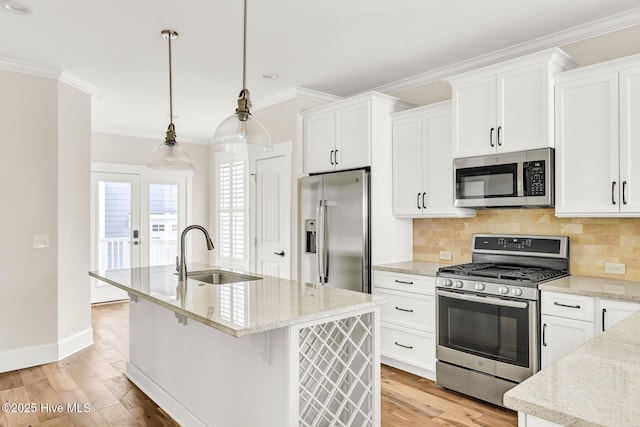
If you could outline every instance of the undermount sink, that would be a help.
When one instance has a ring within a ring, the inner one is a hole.
[[[199,271],[187,274],[187,278],[211,284],[223,284],[241,282],[256,280],[261,280],[262,277],[246,275],[224,271],[218,270],[213,270],[209,271]]]

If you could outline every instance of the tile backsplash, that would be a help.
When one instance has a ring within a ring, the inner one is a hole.
[[[413,219],[413,260],[457,264],[471,261],[470,247],[472,233],[494,233],[548,235],[564,235],[570,237],[570,266],[571,274],[625,280],[640,281],[640,218],[556,218],[553,209],[492,209],[488,210],[477,210],[477,216],[473,218],[429,219]],[[615,275],[604,272],[604,262],[624,263],[626,267],[626,275]],[[452,260],[439,260],[439,251],[451,251]]]

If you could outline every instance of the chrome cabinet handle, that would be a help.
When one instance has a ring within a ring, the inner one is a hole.
[[[404,281],[396,279],[395,278],[395,282],[398,283],[404,284],[413,285],[413,281]]]
[[[339,150],[336,149],[334,153],[334,161],[337,166],[339,163],[337,158],[338,152]]]
[[[278,252],[274,252],[274,255],[281,256],[279,257],[283,257],[285,256],[285,252],[284,251],[280,251]]]
[[[397,306],[395,308],[396,310],[406,312],[412,313],[415,311],[412,309],[407,309],[401,308]]]
[[[612,188],[611,192],[612,202],[613,205],[616,205],[615,194],[616,181],[613,181],[612,184]]]
[[[500,141],[500,136],[501,126],[498,126],[497,131],[497,138],[496,138],[498,146],[502,146],[501,139]]]
[[[396,341],[395,344],[395,345],[408,349],[413,349],[413,346],[409,346],[401,344]]]
[[[603,308],[602,311],[602,323],[601,328],[603,333],[605,330],[605,322],[606,308]]]
[[[333,159],[334,151],[336,150],[331,150],[330,153],[330,164],[333,165],[335,164]]]
[[[547,346],[546,339],[546,333],[547,323],[543,324],[542,341],[542,345],[546,347]]]
[[[626,196],[626,191],[627,181],[623,181],[622,188],[622,200],[624,205],[628,204],[627,203]]]
[[[490,130],[490,145],[491,147],[495,147],[495,145],[493,141],[493,135],[494,129],[493,126]]]
[[[560,303],[556,301],[554,301],[554,305],[569,308],[579,309],[582,307],[579,305],[571,305]]]
[[[427,208],[425,200],[426,198],[426,192],[423,192],[422,195],[422,208],[425,209]]]

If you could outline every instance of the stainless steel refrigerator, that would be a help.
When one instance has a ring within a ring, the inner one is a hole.
[[[369,171],[365,169],[327,173],[301,178],[300,214],[302,219],[301,266],[301,280],[305,282],[370,293],[370,228]]]

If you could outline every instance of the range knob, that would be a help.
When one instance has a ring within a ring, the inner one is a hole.
[[[501,294],[508,294],[509,292],[509,291],[508,287],[504,286],[500,286],[498,289],[498,292]]]
[[[479,291],[482,291],[486,288],[485,287],[484,283],[477,282],[479,283],[475,283],[474,288]]]
[[[443,283],[445,287],[451,287],[453,283],[451,279],[444,279]]]
[[[512,294],[516,296],[521,296],[522,294],[522,290],[519,288],[513,288],[511,291]]]
[[[455,283],[455,287],[458,288],[463,288],[463,282],[459,280],[458,279]]]

